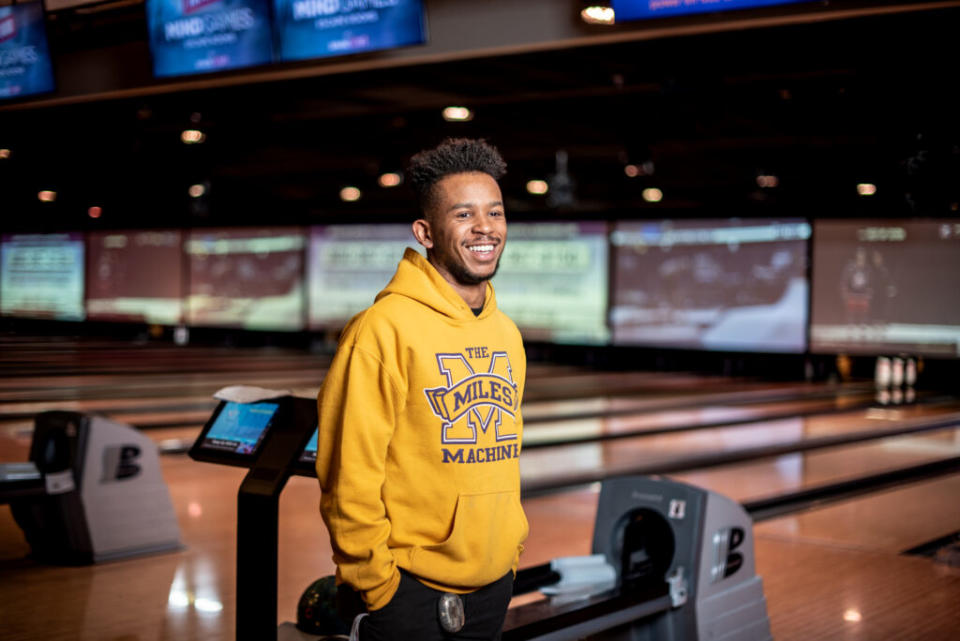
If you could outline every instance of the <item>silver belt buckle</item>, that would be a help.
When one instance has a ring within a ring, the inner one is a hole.
[[[465,623],[465,613],[462,599],[459,595],[452,593],[443,593],[438,600],[438,618],[443,630],[449,633],[455,633],[460,631],[463,627]]]

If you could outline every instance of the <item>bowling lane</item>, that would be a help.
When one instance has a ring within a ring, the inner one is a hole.
[[[869,409],[835,415],[785,419],[731,427],[711,428],[628,438],[620,440],[528,450],[521,457],[521,475],[525,488],[532,489],[559,483],[589,482],[610,474],[634,473],[641,469],[648,473],[663,473],[718,464],[720,458],[769,456],[771,448],[785,449],[832,443],[838,439],[859,438],[907,429],[922,422],[960,422],[960,401],[927,406],[919,405],[895,409]]]
[[[615,396],[609,389],[600,391],[592,395],[574,395],[552,401],[548,408],[530,403],[529,389],[523,404],[524,418],[527,424],[531,424],[560,417],[571,419],[600,414],[614,415],[682,408],[694,404],[700,405],[737,402],[739,404],[764,403],[803,399],[825,399],[849,396],[856,397],[873,390],[865,384],[834,385],[823,383],[801,383],[754,382],[727,378],[695,377],[684,381],[682,386],[669,384],[656,388],[661,393],[653,398],[634,393],[624,397]]]
[[[755,539],[756,572],[762,576],[773,638],[779,641],[955,641],[960,624],[960,571],[932,563],[928,559],[834,545],[820,545],[808,542],[761,537]]]
[[[621,429],[631,431],[639,429],[686,429],[719,421],[760,420],[767,416],[779,416],[807,412],[829,412],[863,403],[871,397],[863,394],[854,396],[844,396],[828,400],[808,400],[726,407],[718,406],[671,412],[645,412],[629,417],[567,421],[531,425],[525,431],[524,445],[540,444],[559,438],[596,438],[611,433],[620,433]],[[216,402],[209,398],[206,402],[196,404],[197,409],[173,405],[168,410],[144,408],[143,412],[138,412],[135,406],[122,406],[117,410],[100,412],[117,420],[149,429],[148,435],[166,451],[183,451],[194,440]],[[29,420],[12,423],[0,421],[0,432],[5,430],[9,433],[28,433],[32,428]],[[538,407],[551,402],[530,404]]]
[[[764,537],[852,547],[895,553],[902,552],[960,530],[960,475],[956,474],[935,480],[910,484],[891,490],[797,514],[755,524],[755,535]]]
[[[819,397],[772,401],[741,404],[739,394],[723,395],[710,394],[685,401],[692,407],[659,411],[650,403],[651,409],[643,409],[638,405],[631,414],[607,416],[601,414],[604,410],[598,406],[596,417],[589,417],[585,410],[579,418],[567,418],[562,406],[555,415],[558,419],[524,423],[524,447],[529,450],[567,440],[599,440],[601,436],[640,434],[687,429],[698,426],[792,417],[802,414],[840,412],[854,408],[863,409],[871,403],[874,394],[867,392],[831,396],[825,399]],[[552,418],[537,405],[538,415],[543,419]],[[696,401],[706,401],[702,406]],[[616,401],[621,399],[598,399]]]
[[[768,458],[748,463],[741,463],[668,475],[672,479],[706,488],[741,502],[768,497],[960,455],[960,428],[870,441],[858,444]],[[532,529],[523,564],[530,565],[545,562],[554,557],[583,553],[588,550],[600,487],[596,484],[587,488],[552,495],[524,499],[523,504],[529,519],[548,522],[548,527],[536,530]],[[775,529],[789,529],[792,516],[776,520],[779,524]],[[579,541],[580,552],[570,551],[571,541]],[[830,531],[829,523],[823,526],[825,531]]]
[[[268,372],[250,372],[239,369],[225,373],[205,373],[153,375],[82,377],[84,381],[75,383],[65,382],[55,379],[46,379],[46,385],[0,391],[0,403],[35,402],[57,402],[65,400],[86,400],[128,398],[137,398],[141,399],[174,396],[210,395],[223,386],[238,384],[258,385],[262,387],[283,388],[316,386],[326,373],[325,369],[292,368],[285,370],[272,370]]]

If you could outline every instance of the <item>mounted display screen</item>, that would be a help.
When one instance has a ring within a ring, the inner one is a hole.
[[[285,61],[334,56],[420,44],[425,41],[424,13],[421,0],[274,0],[274,16],[279,58]]]
[[[609,332],[606,323],[608,288],[608,258],[606,222],[555,222],[551,223],[514,223],[509,226],[508,239],[501,258],[499,270],[493,281],[498,306],[519,326],[526,340],[581,343],[601,343],[608,340]]]
[[[88,234],[87,317],[92,320],[129,321],[171,325],[181,323],[183,300],[181,232],[173,230],[143,231],[96,232]]]
[[[153,58],[154,74],[159,77],[175,76],[235,69],[272,62],[273,48],[270,15],[270,0],[146,0],[146,9],[150,47]]]
[[[614,343],[621,344],[730,351],[801,352],[805,349],[808,291],[806,259],[810,225],[802,220],[731,219],[727,220],[685,220],[618,223],[611,237],[613,249],[614,291],[610,315]]]
[[[27,2],[13,5],[0,7],[0,99],[13,98],[50,92],[54,90],[54,81],[52,64],[47,41],[43,7],[42,2]]]
[[[340,225],[311,227],[309,254],[309,324],[312,329],[341,329],[351,317],[373,304],[375,296],[389,283],[407,247],[419,248],[408,225]]]
[[[886,220],[839,220],[817,221],[814,232],[811,349],[818,352],[888,353],[902,350],[925,355],[960,356],[960,219],[926,220]]]
[[[189,289],[187,301],[187,320],[188,324],[268,330],[299,330],[303,328],[304,291],[303,286],[303,252],[305,241],[301,228],[193,230],[186,243],[189,267]]]
[[[84,244],[82,235],[78,233],[31,235],[4,235],[0,247],[0,312],[5,315],[33,318],[79,321],[84,319]]]
[[[245,403],[225,402],[218,412],[198,445],[202,449],[238,455],[250,455],[255,454],[279,408],[278,404],[269,402]]]
[[[313,431],[313,433],[299,459],[300,462],[308,463],[312,464],[316,462],[318,446],[318,429]]]
[[[804,2],[809,0],[612,0],[611,5],[614,10],[617,22],[645,19],[668,17],[711,12],[717,12]]]

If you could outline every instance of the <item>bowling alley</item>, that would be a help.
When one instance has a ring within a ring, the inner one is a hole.
[[[0,0],[0,637],[6,641],[954,641],[960,637],[960,76],[957,0]]]

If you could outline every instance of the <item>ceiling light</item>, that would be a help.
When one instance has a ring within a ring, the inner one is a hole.
[[[402,178],[401,174],[394,172],[388,172],[379,176],[378,183],[381,187],[388,188],[399,186],[402,182]]]
[[[643,190],[642,196],[645,201],[653,203],[659,202],[663,199],[663,194],[661,190],[657,188],[651,187]]]
[[[2,148],[4,149],[0,149],[0,159],[7,159],[10,157],[11,153],[10,149]]]
[[[531,194],[538,195],[542,195],[547,193],[549,189],[548,183],[543,180],[531,180],[526,183],[526,190]]]
[[[97,219],[102,215],[102,208],[98,206],[91,206],[88,210],[88,214],[90,218]]]
[[[629,164],[624,167],[624,172],[626,176],[632,178],[636,177],[640,175],[640,168],[633,164]]]
[[[468,108],[461,106],[449,106],[444,109],[442,113],[443,117],[446,121],[469,121],[473,119],[473,112]]]
[[[38,193],[38,199],[43,202],[54,202],[57,195],[55,191],[47,190],[43,190]]]
[[[205,141],[205,134],[199,130],[193,129],[183,130],[181,134],[181,141],[185,144],[199,144]]]
[[[774,188],[778,186],[779,180],[777,176],[769,175],[762,175],[757,175],[756,179],[757,185],[762,188]]]
[[[581,19],[588,24],[593,24],[612,25],[615,21],[615,14],[614,9],[608,6],[597,6],[585,7],[581,12]]]
[[[857,193],[861,196],[871,196],[875,194],[877,190],[876,185],[869,183],[859,183],[857,186]]]
[[[194,184],[189,187],[188,192],[190,196],[194,198],[198,198],[202,196],[206,193],[206,187],[202,184]]]
[[[340,193],[340,197],[342,201],[349,202],[353,202],[357,201],[361,198],[362,194],[358,188],[352,186],[348,186],[341,189]]]

